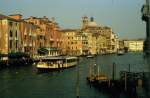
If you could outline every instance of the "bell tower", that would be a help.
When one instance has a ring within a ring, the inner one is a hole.
[[[85,16],[83,17],[82,18],[82,29],[84,29],[88,27],[88,18],[89,17]]]

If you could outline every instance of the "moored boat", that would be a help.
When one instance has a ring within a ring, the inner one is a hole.
[[[117,55],[124,55],[126,53],[122,50],[118,50]]]
[[[94,58],[94,55],[87,55],[86,58]]]

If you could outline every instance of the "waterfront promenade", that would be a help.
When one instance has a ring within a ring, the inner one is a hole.
[[[9,97],[18,98],[75,98],[76,96],[77,69],[79,66],[80,75],[80,79],[79,77],[80,83],[80,98],[109,98],[109,96],[104,93],[101,92],[93,87],[90,87],[87,83],[86,78],[88,74],[89,70],[88,71],[89,65],[92,61],[92,58],[88,59],[84,57],[85,58],[80,58],[80,61],[78,66],[73,68],[54,72],[44,73],[37,74],[37,70],[34,65],[28,66],[22,66],[14,68],[7,68],[0,70],[0,98],[11,98]],[[107,74],[111,76],[112,65],[114,61],[116,64],[117,71],[116,72],[116,78],[118,78],[118,72],[122,70],[128,70],[128,64],[132,65],[131,66],[131,71],[138,71],[136,72],[143,71],[147,71],[148,69],[148,65],[147,67],[146,63],[143,58],[143,54],[141,53],[130,53],[120,56],[118,56],[113,54],[109,55],[101,55],[97,56],[96,61],[96,63],[101,67],[100,71]]]

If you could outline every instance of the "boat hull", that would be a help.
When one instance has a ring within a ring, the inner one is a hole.
[[[48,58],[50,59],[46,58],[46,62],[45,60],[39,62],[36,67],[37,67],[38,71],[45,71],[43,72],[50,71],[61,70],[73,67],[77,65],[77,61],[78,61],[76,57],[70,57],[62,58],[62,60],[59,56],[58,58]]]
[[[37,68],[37,71],[40,72],[48,72],[59,71],[71,68],[76,67],[76,65],[68,67],[56,68]]]

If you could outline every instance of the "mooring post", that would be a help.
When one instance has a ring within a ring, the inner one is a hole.
[[[112,80],[116,79],[115,78],[115,73],[116,69],[115,71],[116,67],[116,64],[114,62],[113,64],[112,68],[113,66],[112,71]]]
[[[76,97],[79,98],[80,94],[80,70],[78,65],[77,72],[77,78],[76,91]]]
[[[111,85],[111,82],[109,78],[108,83],[108,87],[112,86]]]
[[[150,56],[150,0],[146,0],[146,4],[144,4],[141,10],[142,14],[142,20],[146,22],[146,39],[144,43],[144,51],[146,55],[147,62],[149,67],[149,71],[148,82],[148,89],[149,87],[148,94],[148,98],[150,98],[150,60],[149,62]]]
[[[127,72],[125,72],[125,81],[124,90],[127,91]]]
[[[129,63],[129,67],[128,71],[130,72],[130,65]]]

